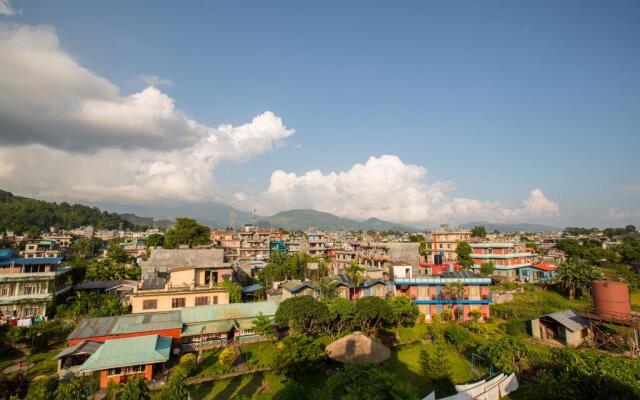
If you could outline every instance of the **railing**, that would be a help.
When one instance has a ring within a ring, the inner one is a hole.
[[[209,340],[200,342],[184,343],[181,346],[181,350],[184,352],[197,352],[201,350],[209,350],[226,346],[227,344],[227,339],[216,339],[214,340]]]
[[[53,293],[35,293],[33,294],[26,294],[7,296],[0,296],[0,303],[11,302],[15,302],[25,300],[49,300],[53,298]]]
[[[485,277],[461,278],[428,277],[421,278],[396,278],[394,282],[395,282],[396,286],[405,284],[406,285],[416,284],[418,285],[422,284],[443,285],[443,284],[461,282],[464,284],[469,284],[486,285],[491,284],[492,281],[491,278]]]

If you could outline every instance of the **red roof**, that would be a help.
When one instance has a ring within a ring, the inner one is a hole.
[[[535,267],[535,268],[546,271],[553,271],[557,269],[557,268],[555,265],[546,263],[540,263],[533,266]]]

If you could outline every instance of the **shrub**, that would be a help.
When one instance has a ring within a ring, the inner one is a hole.
[[[197,365],[197,358],[195,354],[191,353],[187,353],[180,357],[180,359],[179,364],[182,365],[187,373],[187,375],[191,375],[195,369]]]
[[[237,357],[235,349],[230,347],[225,347],[222,351],[219,356],[219,360],[223,367],[228,370],[232,368],[234,365]]]
[[[140,376],[136,376],[130,380],[124,385],[123,390],[120,397],[120,400],[150,400],[149,390],[147,386],[146,382],[144,378]]]
[[[48,400],[51,398],[51,394],[55,392],[57,388],[58,384],[58,379],[53,376],[38,375],[32,380],[27,393],[26,400]]]
[[[16,372],[18,373],[12,374],[8,374],[0,373],[0,399],[8,399],[16,395],[18,398],[22,398],[26,395],[28,387],[28,380],[26,375],[21,371]]]
[[[445,328],[444,333],[444,337],[446,341],[456,347],[460,352],[472,344],[473,339],[469,331],[460,325],[455,324],[453,325],[449,325]]]
[[[509,335],[512,336],[519,336],[527,334],[526,327],[526,322],[521,320],[510,320],[500,327]]]
[[[167,383],[160,393],[160,400],[187,400],[191,398],[191,395],[188,388],[186,380],[188,375],[184,367],[179,365],[173,369],[173,370],[169,376]]]
[[[453,311],[450,309],[445,309],[441,311],[440,317],[443,321],[448,322],[452,320],[453,318]]]
[[[488,328],[486,325],[473,321],[472,321],[468,323],[467,328],[469,331],[475,334],[485,336],[488,334]]]

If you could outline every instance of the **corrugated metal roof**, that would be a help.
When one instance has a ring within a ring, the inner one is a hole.
[[[548,317],[553,319],[564,326],[568,329],[574,332],[584,329],[589,327],[589,322],[585,319],[576,314],[574,310],[568,309],[548,314],[543,317]]]
[[[216,333],[227,332],[232,329],[235,324],[235,320],[227,320],[225,321],[212,323],[196,324],[187,326],[181,334],[182,337],[189,336],[193,336],[210,333]]]
[[[83,319],[71,333],[67,339],[86,338],[104,336],[112,334],[120,334],[151,331],[157,330],[181,328],[180,311],[171,311],[167,312],[143,314],[132,314],[110,317]]]
[[[172,341],[172,337],[165,337],[157,335],[148,335],[137,337],[111,340],[107,340],[95,353],[90,356],[80,368],[80,371],[91,371],[145,364],[165,362],[169,359]]]
[[[92,354],[96,352],[98,348],[102,345],[102,343],[91,341],[81,341],[74,345],[67,348],[63,350],[58,354],[56,356],[57,359],[64,357],[68,355],[77,354]]]
[[[153,278],[149,279],[144,279],[140,288],[141,290],[158,289],[162,289],[164,288],[166,283],[166,279],[164,278]]]
[[[243,293],[249,293],[263,289],[265,288],[260,284],[255,284],[253,285],[252,285],[242,288]]]
[[[123,285],[133,286],[137,285],[137,281],[127,280],[107,280],[105,281],[88,281],[77,284],[72,287],[76,290],[107,290]]]
[[[186,324],[195,324],[199,323],[221,321],[225,320],[249,318],[255,318],[261,312],[266,316],[274,316],[277,308],[277,303],[273,301],[262,301],[264,302],[238,303],[211,305],[192,307],[185,308],[181,310],[182,322]]]

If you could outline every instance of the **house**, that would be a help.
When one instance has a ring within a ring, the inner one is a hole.
[[[363,282],[359,283],[358,287],[354,289],[354,284],[352,279],[346,274],[338,274],[335,281],[332,283],[335,285],[337,297],[340,297],[351,300],[356,300],[360,298],[375,296],[383,299],[386,298],[389,293],[388,287],[388,283],[383,280],[365,277]]]
[[[530,266],[524,267],[518,269],[518,280],[525,282],[547,282],[555,277],[558,268],[554,265],[549,263],[538,263]]]
[[[91,355],[95,353],[102,344],[103,343],[92,341],[80,341],[74,345],[66,348],[57,355],[56,354],[58,375],[62,378],[73,376],[78,374],[81,366]]]
[[[171,354],[172,338],[158,335],[145,336],[108,340],[97,349],[79,368],[79,372],[93,372],[99,374],[99,386],[102,390],[107,387],[110,381],[122,385],[135,376],[143,376],[145,380],[150,381],[164,370],[165,363],[169,360]]]
[[[224,249],[165,249],[157,248],[151,250],[149,259],[140,263],[141,269],[142,277],[147,279],[168,277],[170,270],[180,267],[190,267],[201,271],[201,274],[206,276],[215,283],[223,280],[225,276],[230,277],[233,273],[232,265],[224,263]]]
[[[431,253],[430,257],[434,264],[440,265],[444,262],[455,262],[457,259],[457,255],[456,251],[458,243],[462,241],[469,241],[471,237],[471,232],[467,230],[449,230],[447,226],[443,226],[445,227],[440,231],[433,232],[431,236]]]
[[[393,274],[394,278],[411,278],[413,275],[413,268],[411,265],[401,261],[392,261],[393,268]]]
[[[230,279],[233,270],[227,275],[219,275],[221,271],[211,268],[190,267],[169,267],[169,278],[143,279],[130,296],[131,300],[132,313],[137,313],[174,310],[188,307],[215,304],[227,304],[229,300],[229,293],[222,288],[222,279]]]
[[[537,255],[526,250],[524,245],[516,244],[508,242],[484,242],[482,243],[472,243],[471,246],[473,251],[471,255],[474,262],[472,268],[475,272],[480,270],[482,263],[490,261],[494,264],[495,270],[494,274],[510,280],[515,280],[518,276],[518,269],[530,266],[536,262]]]
[[[452,272],[461,270],[460,264],[453,262],[449,262],[440,264],[436,264],[432,263],[422,262],[420,265],[420,269],[423,274],[428,275],[439,275],[446,271]]]
[[[589,335],[589,321],[582,317],[576,314],[574,310],[569,309],[544,315],[530,321],[531,335],[536,338],[546,341],[553,341],[562,343],[569,347],[574,348],[579,347]]]
[[[411,278],[399,278],[394,280],[396,295],[407,296],[416,303],[427,321],[431,321],[435,315],[441,315],[444,310],[448,309],[452,310],[452,318],[466,321],[473,318],[472,313],[477,311],[481,319],[486,320],[490,314],[489,286],[491,282],[491,278],[477,275],[466,271],[461,272],[444,272],[439,276],[415,276]]]
[[[350,266],[353,261],[357,262],[357,251],[339,250],[333,251],[332,267],[334,274],[344,273]]]
[[[181,335],[181,348],[183,352],[206,350],[233,344],[258,342],[268,340],[253,330],[253,322],[260,313],[273,321],[277,308],[277,303],[272,301],[264,301],[262,302],[238,303],[185,308],[181,312],[181,319],[184,325]],[[275,335],[276,329],[274,324],[272,328]]]
[[[109,280],[107,281],[87,281],[73,285],[73,290],[83,292],[92,292],[103,293],[113,295],[121,301],[128,303],[130,302],[130,296],[138,285],[138,281],[128,280]]]
[[[26,258],[55,258],[60,257],[61,253],[60,244],[54,241],[48,240],[43,240],[38,242],[28,243],[25,245],[24,256]]]
[[[292,297],[301,296],[307,295],[318,299],[319,295],[320,289],[316,286],[309,282],[303,282],[299,280],[291,280],[281,284],[282,294],[282,301]]]
[[[42,318],[46,315],[47,305],[56,296],[64,293],[71,289],[71,268],[62,266],[63,258],[58,257],[52,258],[14,258],[12,250],[0,250],[0,320],[9,321],[15,321],[33,318]]]

